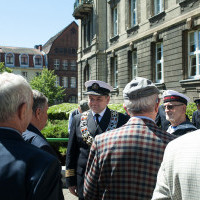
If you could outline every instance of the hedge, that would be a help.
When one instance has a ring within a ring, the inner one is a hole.
[[[48,112],[48,118],[49,118],[46,126],[42,131],[43,135],[47,138],[68,138],[68,123],[69,113],[78,108],[78,104],[62,103],[63,104],[56,105],[49,107]],[[60,159],[65,156],[66,151],[67,147],[67,142],[51,142],[51,144],[56,151],[59,155]],[[193,112],[197,109],[195,103],[191,103],[187,106],[187,110],[186,113],[190,119],[191,121]],[[117,112],[125,113],[125,111],[123,107],[123,104],[110,104],[107,106],[111,109],[119,111]]]

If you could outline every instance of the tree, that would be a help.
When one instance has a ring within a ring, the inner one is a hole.
[[[34,77],[30,83],[32,89],[35,89],[41,92],[47,97],[49,101],[49,105],[52,105],[57,102],[63,101],[64,93],[63,95],[64,89],[60,86],[59,85],[57,86],[55,85],[56,79],[57,76],[55,75],[53,70],[43,69],[41,75]]]
[[[13,73],[12,72],[12,70],[4,65],[4,62],[0,62],[0,73],[3,72]]]

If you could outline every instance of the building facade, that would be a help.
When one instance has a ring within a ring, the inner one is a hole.
[[[56,84],[57,84],[65,88],[65,93],[64,102],[66,102],[77,103],[78,99],[77,95],[78,91],[77,82],[78,82],[77,61],[78,35],[78,25],[74,22],[70,24],[62,30],[57,34],[48,40],[43,46],[43,50],[45,53],[47,57],[48,62],[47,65],[49,70],[54,70],[57,77]]]
[[[35,76],[36,76],[40,75],[44,66],[46,66],[46,58],[43,51],[42,51],[41,47],[43,46],[39,45],[35,47],[37,48],[30,48],[12,47],[0,46],[0,62],[4,62],[5,66],[11,68],[15,74],[19,74],[26,78],[29,83]]]
[[[84,82],[90,79],[97,79],[105,81],[111,84],[114,88],[112,95],[112,103],[118,103],[122,102],[122,91],[126,84],[136,76],[144,77],[152,80],[160,90],[173,89],[185,94],[193,100],[199,98],[200,86],[200,0],[109,0],[105,1],[95,0],[76,0],[74,6],[74,11],[73,16],[79,20],[79,36],[78,59],[78,82],[79,80],[78,96],[80,100],[85,98],[84,92],[85,92]]]

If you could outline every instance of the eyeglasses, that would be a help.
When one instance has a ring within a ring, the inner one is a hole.
[[[184,104],[178,104],[176,105],[168,105],[164,106],[164,109],[173,110],[176,106],[180,106]]]

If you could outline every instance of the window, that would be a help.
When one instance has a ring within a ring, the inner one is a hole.
[[[200,75],[200,30],[198,30],[196,31],[190,32],[188,36],[188,42],[189,40],[188,49],[188,57],[189,73],[189,77],[193,77],[198,76]]]
[[[7,53],[6,56],[6,60],[5,58],[6,62],[5,61],[6,65],[14,66],[14,54],[12,53]]]
[[[84,71],[84,82],[89,81],[91,77],[90,78],[90,74],[91,74],[89,65],[86,65]]]
[[[67,70],[68,66],[68,61],[66,60],[64,60],[62,61],[63,69]]]
[[[71,61],[71,70],[76,71],[76,61]]]
[[[28,56],[29,55],[24,54],[20,55],[20,66],[28,66]]]
[[[154,15],[156,15],[162,12],[164,7],[163,5],[163,1],[165,0],[154,0]]]
[[[155,68],[156,76],[156,82],[159,83],[163,82],[163,43],[157,43],[156,46],[156,60],[155,64],[156,64]]]
[[[71,77],[70,86],[70,88],[76,88],[76,77]]]
[[[68,99],[69,103],[77,103],[77,96],[70,96],[69,101]]]
[[[137,51],[133,51],[131,54],[132,64],[131,68],[132,67],[131,69],[132,73],[132,79],[133,79],[138,76],[137,61]]]
[[[62,84],[64,88],[68,88],[68,77],[63,77],[62,81],[64,82]]]
[[[136,25],[137,23],[137,0],[129,0],[129,6],[130,4],[129,9],[130,7],[129,16],[130,26],[132,27]]]
[[[58,59],[54,59],[54,69],[59,69],[60,64],[60,60]]]
[[[113,36],[117,36],[118,34],[118,15],[117,6],[113,8],[112,11],[112,17],[113,31]]]
[[[93,17],[91,13],[83,22],[83,44],[84,48],[86,48],[90,46],[92,41],[92,23],[93,19],[92,21]],[[74,53],[72,48],[72,52],[73,54],[77,53],[74,51]]]
[[[112,70],[111,68],[112,73],[111,77],[112,75],[112,83],[114,87],[114,88],[118,88],[118,65],[117,56],[113,57],[111,59]]]
[[[36,74],[35,72],[36,76],[40,76],[41,74],[41,72],[36,72]]]
[[[55,83],[56,87],[60,85],[60,79],[57,75],[56,78],[56,79]]]
[[[42,57],[40,55],[36,55],[35,57],[34,55],[34,63],[35,67],[42,67]]]
[[[28,73],[23,71],[22,72],[22,76],[27,79],[28,75]]]

